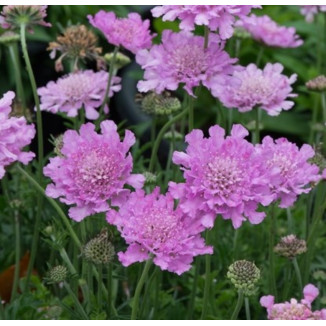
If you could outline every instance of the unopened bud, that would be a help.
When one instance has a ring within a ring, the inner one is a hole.
[[[130,64],[131,60],[129,57],[120,52],[119,51],[116,55],[114,62],[114,67],[117,71],[118,70],[124,67],[129,64]],[[106,61],[110,66],[113,62],[114,53],[108,53],[104,55],[105,62]]]
[[[321,75],[311,80],[306,83],[306,87],[310,90],[322,92],[320,91],[326,91],[326,77],[323,75]]]
[[[63,282],[67,277],[68,272],[66,267],[62,265],[58,265],[51,269],[48,274],[48,278],[50,282],[57,283]]]

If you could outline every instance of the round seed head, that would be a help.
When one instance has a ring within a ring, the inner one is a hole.
[[[301,254],[307,251],[306,241],[298,239],[295,235],[287,235],[289,236],[282,237],[280,241],[274,248],[274,252],[280,255],[287,258],[292,259]]]

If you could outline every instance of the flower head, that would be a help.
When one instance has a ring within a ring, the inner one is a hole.
[[[173,162],[181,166],[184,171],[185,183],[177,184],[169,182],[170,190],[174,197],[180,200],[180,207],[193,218],[197,219],[197,212],[200,211],[200,223],[206,227],[212,227],[216,214],[221,214],[224,219],[231,219],[234,228],[240,227],[243,221],[247,219],[253,224],[258,224],[264,219],[265,213],[256,211],[259,204],[266,205],[270,204],[273,198],[269,191],[265,168],[261,165],[260,161],[256,159],[254,146],[244,139],[248,135],[248,131],[240,125],[234,125],[230,136],[225,137],[225,130],[217,125],[209,129],[210,138],[204,138],[202,130],[194,130],[185,137],[188,144],[186,152],[173,152]]]
[[[274,303],[274,296],[269,295],[267,296],[263,296],[260,300],[260,304],[267,309],[268,316],[267,316],[269,320],[326,320],[326,309],[322,309],[318,311],[312,311],[311,304],[319,294],[319,291],[313,284],[309,284],[304,287],[303,292],[304,297],[299,303],[296,299],[292,299],[283,303]]]
[[[287,258],[292,259],[301,254],[307,251],[306,241],[298,239],[295,235],[292,234],[281,238],[281,241],[275,246],[274,251],[275,252],[281,256],[283,256]]]
[[[313,79],[308,81],[306,84],[306,87],[310,90],[324,92],[322,91],[326,91],[326,76],[322,75],[320,75]]]
[[[316,14],[318,14],[318,12],[325,12],[326,10],[326,6],[324,5],[301,5],[301,14],[304,15],[307,22],[313,22],[315,13]]]
[[[260,41],[269,46],[273,47],[290,48],[294,48],[302,45],[303,42],[296,33],[295,27],[290,27],[280,26],[267,15],[261,16],[257,16],[253,14],[243,18],[237,22],[237,26],[240,26],[249,32],[255,40]]]
[[[252,8],[261,8],[261,6],[253,5],[167,5],[163,6],[158,6],[151,10],[154,17],[158,17],[163,16],[163,21],[173,21],[177,19],[181,19],[180,28],[184,30],[191,31],[195,29],[195,25],[204,25],[214,32],[218,29],[222,39],[227,39],[231,37],[233,33],[233,28],[236,18],[244,17],[249,14]]]
[[[253,64],[248,65],[246,68],[235,70],[232,77],[225,79],[221,84],[217,84],[212,91],[213,95],[219,98],[226,107],[231,108],[237,108],[241,112],[246,112],[258,107],[266,111],[269,115],[274,116],[278,115],[283,110],[290,110],[295,103],[286,99],[289,97],[294,97],[297,95],[292,93],[292,89],[291,85],[296,81],[296,75],[294,74],[288,78],[288,77],[282,74],[283,67],[280,63],[272,64],[268,63],[262,71]]]
[[[143,175],[132,174],[132,158],[128,151],[135,141],[133,133],[127,130],[123,141],[121,142],[117,131],[117,127],[113,121],[106,120],[101,123],[101,134],[95,133],[95,126],[90,123],[85,124],[81,126],[79,133],[73,130],[66,131],[63,137],[63,145],[61,149],[62,157],[51,158],[49,163],[44,169],[44,174],[52,179],[53,183],[47,186],[46,193],[49,197],[58,198],[64,203],[75,206],[70,208],[69,212],[69,216],[76,221],[80,221],[87,216],[101,212],[109,211],[108,199],[115,205],[119,205],[119,200],[123,200],[125,196],[129,194],[129,190],[123,188],[125,184],[138,188],[142,187],[144,180]]]
[[[129,246],[126,252],[118,252],[119,259],[124,266],[128,266],[136,262],[141,262],[150,259],[150,256],[154,256],[153,262],[162,269],[177,273],[179,275],[190,269],[194,257],[198,255],[208,254],[212,254],[212,248],[205,246],[204,240],[200,235],[200,230],[193,224],[189,222],[187,217],[179,207],[174,208],[174,200],[170,194],[160,195],[160,189],[156,187],[151,194],[146,195],[143,190],[137,190],[129,196],[128,200],[121,205],[119,212],[112,210],[107,213],[107,221],[116,226]]]
[[[30,144],[35,135],[35,129],[34,125],[28,125],[26,119],[23,117],[10,117],[12,102],[15,96],[14,92],[8,91],[0,100],[0,179],[4,176],[5,172],[4,167],[9,165],[14,162],[18,161],[24,164],[28,164],[35,156],[35,154],[31,152],[23,152],[22,149],[26,146]]]
[[[30,30],[33,25],[40,25],[48,27],[51,27],[51,24],[44,21],[44,19],[47,15],[46,10],[48,5],[8,5],[4,6],[0,16],[0,24],[2,28],[9,29],[14,29],[18,28],[22,25],[24,25]]]
[[[48,111],[53,113],[62,112],[66,113],[70,117],[76,117],[78,114],[78,110],[85,108],[86,118],[91,120],[95,120],[99,117],[99,113],[95,109],[100,107],[104,99],[106,89],[108,81],[109,75],[106,71],[93,72],[92,70],[86,70],[84,71],[79,71],[60,78],[55,82],[51,81],[44,87],[37,89],[41,99],[41,110]],[[112,97],[114,92],[116,92],[121,89],[119,77],[113,77],[109,96]],[[108,114],[108,108],[106,107],[104,112]]]
[[[152,43],[152,38],[156,35],[151,35],[149,28],[150,24],[149,20],[142,21],[141,16],[136,13],[129,13],[128,18],[117,18],[113,12],[106,12],[101,10],[93,17],[88,15],[89,22],[95,27],[99,29],[104,35],[107,38],[108,42],[116,46],[121,46],[135,54],[138,50],[149,48]]]
[[[266,135],[261,144],[256,145],[257,153],[259,159],[268,170],[270,175],[270,185],[272,193],[275,195],[275,199],[280,199],[280,207],[285,208],[290,207],[295,201],[298,195],[304,193],[308,193],[311,189],[311,183],[317,182],[320,178],[318,165],[309,164],[309,160],[315,155],[314,151],[310,145],[305,144],[299,149],[296,144],[290,142],[285,138],[280,138],[275,141],[270,137]]]
[[[47,278],[49,282],[47,283],[59,283],[65,281],[68,275],[68,271],[66,267],[62,265],[58,265],[54,267],[48,272],[48,276]]]
[[[136,56],[136,60],[145,70],[144,81],[139,81],[137,89],[141,92],[146,92],[153,90],[157,93],[161,93],[165,90],[176,90],[182,83],[186,91],[193,96],[193,88],[202,84],[210,90],[218,78],[233,71],[232,64],[237,60],[230,58],[216,38],[213,34],[206,50],[204,47],[204,38],[200,36],[195,36],[187,32],[174,33],[168,30],[164,30],[162,36],[162,44],[152,46],[151,50],[143,50],[138,52]]]

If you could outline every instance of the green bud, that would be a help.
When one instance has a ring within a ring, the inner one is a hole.
[[[143,173],[143,175],[145,178],[145,184],[147,185],[151,185],[156,184],[157,178],[158,177],[154,174],[150,172],[147,172],[147,171]]]
[[[9,45],[19,42],[20,38],[20,36],[13,32],[9,31],[4,33],[0,36],[0,44]]]
[[[167,140],[171,141],[173,140],[173,136],[175,141],[180,141],[184,139],[184,136],[180,133],[176,131],[174,131],[174,136],[173,133],[170,131],[169,131],[165,133],[163,138]]]
[[[53,283],[58,283],[62,282],[67,278],[68,272],[66,267],[62,265],[58,265],[51,269],[48,274],[48,280]]]
[[[120,52],[118,52],[115,59],[114,66],[115,69],[118,70],[129,64],[130,64],[131,61],[129,57]],[[108,53],[104,55],[105,62],[106,61],[110,66],[112,63],[114,54],[112,53]]]

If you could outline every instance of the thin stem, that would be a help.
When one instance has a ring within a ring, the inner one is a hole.
[[[211,255],[207,254],[205,257],[205,285],[204,290],[203,307],[201,317],[202,321],[206,319],[206,317],[208,309],[210,295],[211,281]],[[206,244],[209,244],[210,240],[209,234],[209,230],[207,230],[206,233]]]
[[[254,143],[257,144],[260,142],[260,114],[259,110],[260,110],[257,106],[255,109],[254,107],[255,115],[255,132]]]
[[[108,268],[108,275],[107,282],[108,294],[107,299],[108,297],[108,303],[107,308],[108,316],[110,319],[111,313],[111,306],[113,306],[112,295],[112,263],[109,263]]]
[[[139,302],[140,294],[142,290],[144,284],[147,277],[148,272],[152,263],[152,259],[148,259],[146,262],[145,266],[142,273],[137,285],[134,296],[132,304],[132,307],[131,320],[133,320],[137,319],[137,314],[139,306]]]
[[[190,301],[189,300],[188,310],[189,314],[188,319],[192,319],[193,317],[194,306],[196,294],[197,292],[197,283],[199,274],[200,262],[199,257],[196,257],[195,262],[195,267],[194,265],[195,272],[193,280],[193,284],[191,292]]]
[[[243,292],[240,289],[238,292],[238,298],[236,306],[232,314],[231,319],[232,320],[236,320],[241,309],[243,304],[244,296]]]
[[[256,66],[259,67],[260,63],[261,63],[264,51],[264,47],[262,46],[260,46],[256,61]]]
[[[97,295],[98,307],[102,307],[102,289],[101,285],[103,278],[103,267],[100,263],[97,267],[99,276],[98,283]]]
[[[270,293],[276,297],[276,288],[275,271],[274,252],[274,248],[275,228],[275,205],[272,205],[270,217],[270,221],[269,240],[269,265],[270,285]]]
[[[290,208],[287,208],[286,211],[287,213],[288,227],[290,233],[293,233],[293,224],[292,213]]]
[[[188,117],[188,129],[190,133],[194,128],[194,100],[193,98],[189,96],[189,100]]]
[[[209,35],[210,31],[208,27],[205,24],[204,31],[204,49],[207,49],[208,48],[209,40]]]
[[[64,286],[67,291],[72,298],[74,302],[76,307],[83,319],[83,320],[87,320],[89,319],[83,307],[74,293],[70,287],[70,285],[66,282],[64,282]]]
[[[296,258],[292,259],[296,275],[298,282],[298,284],[300,288],[300,292],[301,292],[303,288],[302,284],[302,279],[300,269]]]
[[[246,318],[247,320],[251,320],[250,307],[249,302],[249,298],[247,297],[246,296],[244,300],[245,302],[245,306]]]

